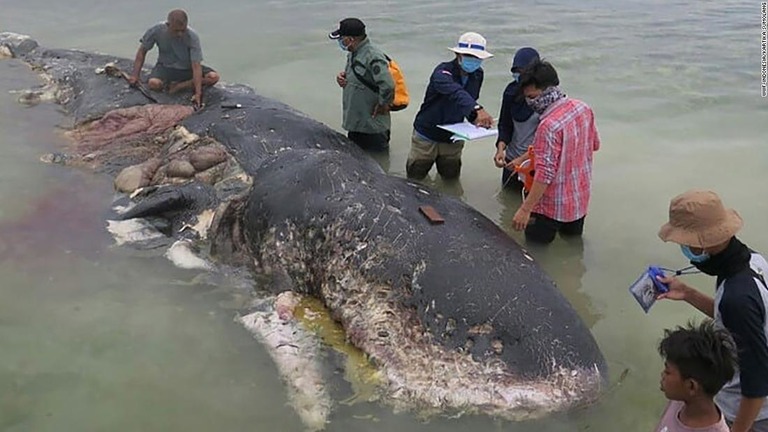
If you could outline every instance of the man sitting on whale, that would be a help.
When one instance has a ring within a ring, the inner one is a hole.
[[[151,72],[148,84],[151,90],[160,91],[168,85],[168,92],[172,94],[190,88],[194,89],[193,101],[196,107],[202,106],[202,86],[211,86],[218,82],[219,74],[211,68],[201,64],[203,58],[200,40],[196,32],[187,26],[188,18],[185,11],[178,9],[169,12],[166,22],[155,25],[146,31],[140,41],[141,45],[138,49],[135,57],[133,71],[129,79],[130,85],[136,85],[140,79],[140,74],[147,53],[157,44],[159,53],[156,64]]]

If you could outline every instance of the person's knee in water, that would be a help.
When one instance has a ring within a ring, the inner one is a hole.
[[[541,214],[532,214],[531,220],[525,229],[525,235],[526,241],[541,244],[550,244],[559,232],[562,237],[582,237],[584,222],[584,217],[571,222],[560,222]]]
[[[582,237],[583,233],[585,218],[585,216],[575,221],[565,223],[561,223],[559,230],[560,235],[564,237]]]
[[[428,174],[432,167],[433,163],[431,160],[416,160],[410,161],[406,164],[406,173],[408,178],[416,180],[421,180],[425,178]]]
[[[557,222],[545,216],[537,214],[532,215],[530,223],[525,227],[525,238],[527,242],[539,244],[550,244],[555,238],[559,227]]]
[[[455,179],[459,177],[461,169],[462,163],[461,159],[453,158],[449,158],[442,156],[438,156],[436,160],[436,167],[438,172],[443,178],[448,179]]]
[[[406,163],[406,172],[409,179],[420,180],[427,176],[439,153],[439,144],[434,142],[414,131],[411,140],[411,148]]]
[[[377,153],[388,152],[389,148],[390,134],[389,130],[383,133],[376,133],[372,134],[356,132],[352,131],[348,132],[348,138],[364,150]]]

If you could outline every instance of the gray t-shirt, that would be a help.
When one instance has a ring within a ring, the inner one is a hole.
[[[506,146],[505,156],[509,159],[514,159],[528,151],[528,147],[532,145],[536,130],[540,121],[539,114],[534,112],[526,121],[522,122],[513,119],[514,127],[511,142]]]
[[[150,51],[156,44],[159,50],[158,58],[156,63],[167,68],[186,70],[191,69],[192,62],[202,62],[203,59],[201,46],[199,38],[195,31],[188,27],[186,33],[181,37],[176,37],[169,32],[166,23],[160,23],[147,30],[140,40],[142,46],[146,51]]]

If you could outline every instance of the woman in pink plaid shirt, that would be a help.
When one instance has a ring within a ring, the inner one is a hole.
[[[584,102],[566,96],[559,88],[559,78],[553,66],[545,61],[537,61],[528,66],[520,76],[520,86],[530,107],[540,115],[540,123],[536,131],[533,143],[535,166],[534,182],[528,194],[514,216],[513,223],[515,230],[525,230],[526,241],[548,244],[553,241],[558,231],[565,236],[581,236],[590,198],[593,152],[599,150],[600,142],[592,109]]]

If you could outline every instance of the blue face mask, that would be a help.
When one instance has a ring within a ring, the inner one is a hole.
[[[340,37],[337,41],[340,48],[343,52],[347,52],[348,50],[348,49],[344,44],[341,38]]]
[[[518,72],[512,72],[513,80],[518,81],[519,81],[520,73]]]
[[[461,61],[461,67],[464,71],[468,73],[472,73],[479,69],[482,63],[481,59],[474,57],[466,56],[462,56]]]
[[[700,263],[705,261],[709,259],[710,255],[704,251],[699,255],[694,254],[688,246],[684,245],[680,245],[683,254],[690,262],[695,263]]]

